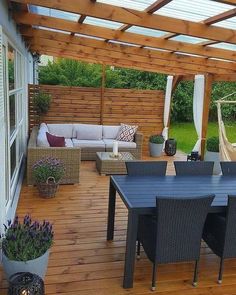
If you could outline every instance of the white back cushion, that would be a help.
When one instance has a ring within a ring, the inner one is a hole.
[[[103,139],[115,139],[117,136],[120,129],[120,128],[119,124],[118,126],[107,126],[103,125]]]
[[[102,125],[98,125],[82,124],[75,124],[74,127],[74,135],[76,131],[76,138],[80,140],[101,140],[102,138]]]
[[[72,138],[73,136],[73,124],[47,124],[49,132],[50,133],[57,136],[62,136],[66,138]]]
[[[38,133],[37,138],[37,146],[42,147],[48,147],[50,146],[47,139],[46,134],[46,132],[49,132],[47,125],[45,123],[41,123]]]

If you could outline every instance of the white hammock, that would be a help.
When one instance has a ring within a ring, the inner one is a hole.
[[[222,161],[236,161],[236,144],[234,144],[230,143],[227,137],[224,123],[222,118],[221,105],[224,104],[236,104],[236,101],[232,101],[222,100],[234,94],[236,94],[236,92],[232,93],[233,94],[228,95],[220,100],[217,101],[218,125],[219,123],[219,143],[220,157]]]

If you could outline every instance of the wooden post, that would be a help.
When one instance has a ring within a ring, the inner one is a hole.
[[[211,74],[207,74],[206,76],[205,74],[204,91],[204,103],[203,107],[202,126],[202,131],[201,150],[201,160],[205,159],[204,158],[205,150],[206,138],[208,125],[209,113],[211,99],[212,87],[213,76]]]
[[[104,64],[102,64],[102,73],[101,88],[101,92],[100,109],[100,124],[103,125],[103,121],[104,109],[104,94],[105,90],[106,74],[106,65]]]

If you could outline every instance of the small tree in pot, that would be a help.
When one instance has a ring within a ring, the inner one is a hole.
[[[59,182],[64,175],[65,171],[64,165],[61,160],[55,158],[49,157],[47,158],[43,158],[36,162],[33,166],[33,177],[40,194],[40,196],[48,198],[53,197],[54,197],[58,188]]]
[[[43,279],[46,273],[48,262],[49,254],[49,250],[53,243],[53,231],[52,226],[49,222],[43,221],[41,224],[37,221],[32,221],[30,216],[26,215],[21,224],[17,215],[12,223],[10,220],[7,225],[4,225],[5,229],[5,233],[2,237],[2,249],[3,255],[2,259],[4,271],[8,280],[12,274],[19,272],[27,272],[34,273],[38,275]]]
[[[163,150],[164,140],[164,139],[162,135],[151,135],[149,139],[149,144],[150,156],[152,157],[156,157],[161,156]]]
[[[219,137],[215,136],[208,138],[206,144],[206,151],[204,159],[206,161],[212,161],[214,162],[214,166],[213,173],[217,175],[221,173],[220,163],[219,146]]]

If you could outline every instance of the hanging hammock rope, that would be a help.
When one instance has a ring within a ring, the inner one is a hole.
[[[227,137],[224,123],[222,117],[222,112],[221,108],[222,104],[236,104],[236,101],[228,100],[224,100],[227,98],[233,96],[236,92],[234,92],[230,94],[217,101],[216,100],[217,106],[218,121],[219,127],[219,141],[220,145],[219,147],[221,160],[224,161],[236,161],[236,145],[229,142],[228,138]]]

